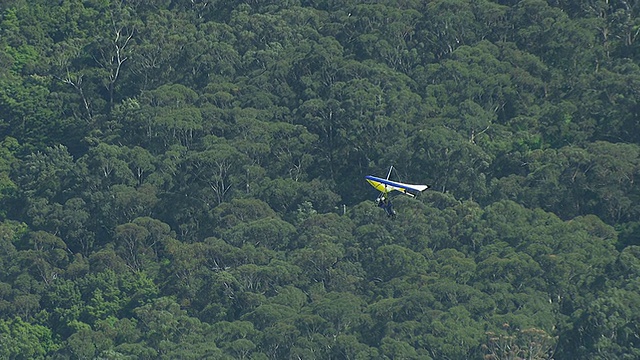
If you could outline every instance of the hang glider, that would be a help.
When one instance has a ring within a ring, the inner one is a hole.
[[[396,213],[388,196],[389,192],[393,191],[397,191],[409,196],[414,197],[418,194],[427,189],[428,185],[420,185],[410,184],[389,180],[393,167],[391,165],[386,179],[369,175],[364,178],[377,190],[381,192],[376,201],[377,206],[384,209],[389,217],[394,218]]]

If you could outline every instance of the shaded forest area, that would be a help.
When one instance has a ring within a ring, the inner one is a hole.
[[[634,179],[640,178],[640,2],[624,0],[556,1],[418,0],[341,1],[125,0],[3,0],[0,11],[0,359],[458,359],[637,359],[640,355],[640,190]],[[391,221],[371,202],[377,194],[363,179],[366,174],[383,175],[393,164],[399,180],[432,185],[420,198],[395,198],[398,217]]]

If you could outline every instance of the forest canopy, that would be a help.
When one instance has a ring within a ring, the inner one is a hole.
[[[640,192],[635,180],[640,177],[640,4],[633,1],[455,0],[404,1],[60,0],[5,0],[0,5],[0,359],[402,359],[632,359],[640,357]],[[398,180],[431,185],[419,198],[394,197],[397,218],[390,220],[373,202],[377,194],[364,180],[365,175],[383,176],[392,164]]]

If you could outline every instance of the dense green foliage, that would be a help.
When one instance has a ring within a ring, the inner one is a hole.
[[[635,1],[344,0],[234,1],[4,0],[0,6],[0,359],[393,359],[637,359],[640,355],[640,190],[635,180],[640,173],[640,4]],[[362,180],[365,174],[384,174],[391,164],[399,170],[399,179],[433,186],[418,199],[396,198],[397,218],[390,221],[371,201],[377,194]]]

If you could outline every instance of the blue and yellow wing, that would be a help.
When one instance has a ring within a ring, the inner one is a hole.
[[[372,186],[382,193],[387,194],[391,191],[398,191],[404,194],[411,196],[415,196],[419,193],[427,189],[429,187],[426,185],[421,185],[409,184],[398,182],[393,181],[386,179],[380,178],[373,176],[369,175],[364,178],[372,185]]]

